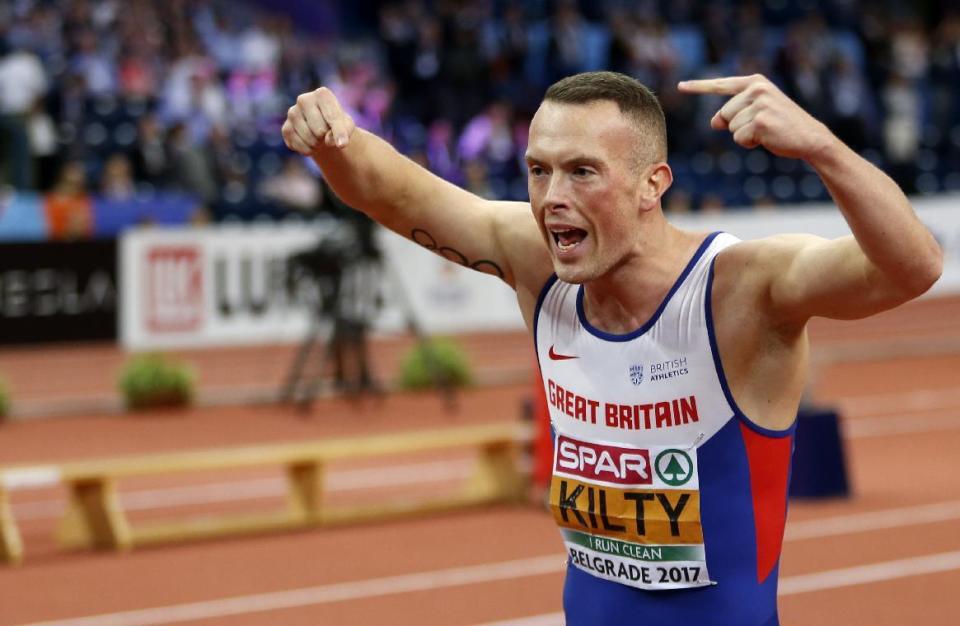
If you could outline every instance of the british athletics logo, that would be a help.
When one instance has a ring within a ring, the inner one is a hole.
[[[630,366],[629,371],[630,379],[633,385],[638,386],[643,382],[643,364],[635,364]]]

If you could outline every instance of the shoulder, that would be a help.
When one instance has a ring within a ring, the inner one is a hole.
[[[740,241],[719,252],[716,259],[716,271],[718,279],[725,275],[738,278],[737,282],[769,282],[772,277],[788,268],[799,253],[826,240],[816,236],[804,234],[780,234],[769,237]]]
[[[789,277],[799,269],[795,261],[804,254],[816,253],[817,247],[827,240],[807,234],[779,234],[770,237],[741,241],[721,251],[716,257],[714,271],[714,283],[712,296],[715,301],[722,301],[728,310],[735,307],[749,307],[770,320],[771,325],[779,325],[775,320],[790,317],[777,314],[778,302],[788,301],[777,292],[790,284]]]

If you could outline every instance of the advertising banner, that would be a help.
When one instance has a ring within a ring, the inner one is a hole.
[[[307,333],[316,310],[323,308],[322,288],[290,270],[290,256],[316,248],[335,226],[281,225],[258,224],[186,229],[144,229],[125,232],[121,245],[122,318],[121,333],[124,346],[134,350],[300,341]],[[523,328],[513,292],[497,279],[451,264],[413,243],[386,231],[379,233],[383,262],[377,280],[383,303],[371,321],[375,331],[396,333],[406,328],[411,317],[427,334],[450,333],[499,328]]]
[[[117,307],[116,244],[112,239],[91,241],[12,243],[0,244],[0,344],[19,344],[90,340],[111,340],[117,337]]]
[[[287,258],[315,244],[317,236],[307,229],[264,226],[210,228],[144,229],[125,232],[121,240],[121,335],[125,348],[140,349],[245,344],[297,340],[307,332],[310,319],[310,302],[288,287],[286,279]]]

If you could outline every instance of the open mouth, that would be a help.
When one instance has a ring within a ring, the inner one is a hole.
[[[551,233],[558,248],[561,252],[565,252],[575,249],[587,236],[587,231],[576,228],[568,228],[566,229],[551,229]]]

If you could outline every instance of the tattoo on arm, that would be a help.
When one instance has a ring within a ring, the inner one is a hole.
[[[410,234],[410,238],[416,243],[427,249],[436,253],[446,259],[463,266],[484,273],[495,275],[502,279],[505,277],[503,270],[493,261],[488,259],[482,259],[472,262],[461,252],[453,248],[445,246],[439,246],[435,238],[428,232],[419,228],[414,228]]]

